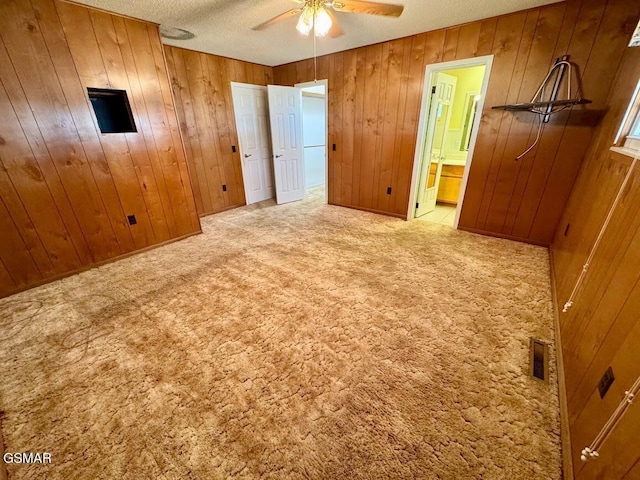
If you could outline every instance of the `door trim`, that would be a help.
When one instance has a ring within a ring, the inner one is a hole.
[[[328,110],[329,102],[329,90],[328,79],[327,79],[298,83],[294,84],[294,87],[300,88],[309,87],[320,85],[324,85],[325,89],[325,96],[324,94],[325,102],[325,148],[326,152],[325,155],[325,196],[324,203],[328,205],[329,179],[329,171],[328,167],[329,159],[329,148],[328,137],[329,131],[328,124],[329,114]]]
[[[492,67],[494,55],[476,57],[427,65],[425,75],[416,143],[408,208],[406,216],[407,221],[415,218],[415,208],[417,193],[417,183],[419,179],[419,169],[425,143],[421,141],[425,134],[426,123],[429,112],[427,111],[428,101],[432,85],[431,78],[433,73],[449,70],[483,65],[486,67],[481,88],[481,98],[478,105],[478,110],[482,113]],[[471,135],[470,146],[461,184],[459,198],[453,227],[457,228],[466,190],[470,168],[472,161],[477,137],[482,114],[475,117]]]

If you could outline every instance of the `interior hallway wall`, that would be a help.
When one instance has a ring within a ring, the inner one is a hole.
[[[305,171],[305,187],[308,188],[326,184],[326,97],[313,96],[303,92],[302,102],[303,120],[304,153]]]

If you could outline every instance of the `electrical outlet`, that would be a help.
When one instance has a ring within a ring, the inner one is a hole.
[[[615,379],[611,366],[605,372],[598,384],[598,388],[601,400],[605,396],[611,385]]]
[[[137,223],[137,221],[135,215],[128,215],[127,218],[129,225],[136,225]]]
[[[386,195],[391,195],[392,189],[392,187],[388,187],[386,193],[388,194]]]
[[[232,153],[236,153],[236,147],[234,144],[232,147]]]

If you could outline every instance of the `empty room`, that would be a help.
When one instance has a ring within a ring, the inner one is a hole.
[[[634,0],[260,0],[0,0],[0,480],[37,479],[640,479],[640,235],[640,3]]]

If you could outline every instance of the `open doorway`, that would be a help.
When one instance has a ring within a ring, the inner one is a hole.
[[[305,197],[303,133],[302,110],[302,90],[295,87],[273,85],[261,86],[231,82],[235,116],[238,134],[244,185],[247,205],[275,197],[277,205],[301,200]]]
[[[328,175],[327,154],[327,91],[328,83],[326,79],[296,84],[295,87],[300,88],[302,92],[303,135],[304,147],[305,179],[305,187],[310,195],[319,196],[327,202],[328,195],[327,182]]]
[[[262,86],[231,82],[235,117],[238,134],[244,185],[247,205],[275,197],[278,204],[301,200],[309,193],[327,202],[327,148],[327,79],[289,87],[274,85]]]
[[[407,219],[418,219],[457,227],[479,125],[490,73],[493,56],[481,57],[430,65],[426,69],[425,80],[414,163],[412,187]]]

